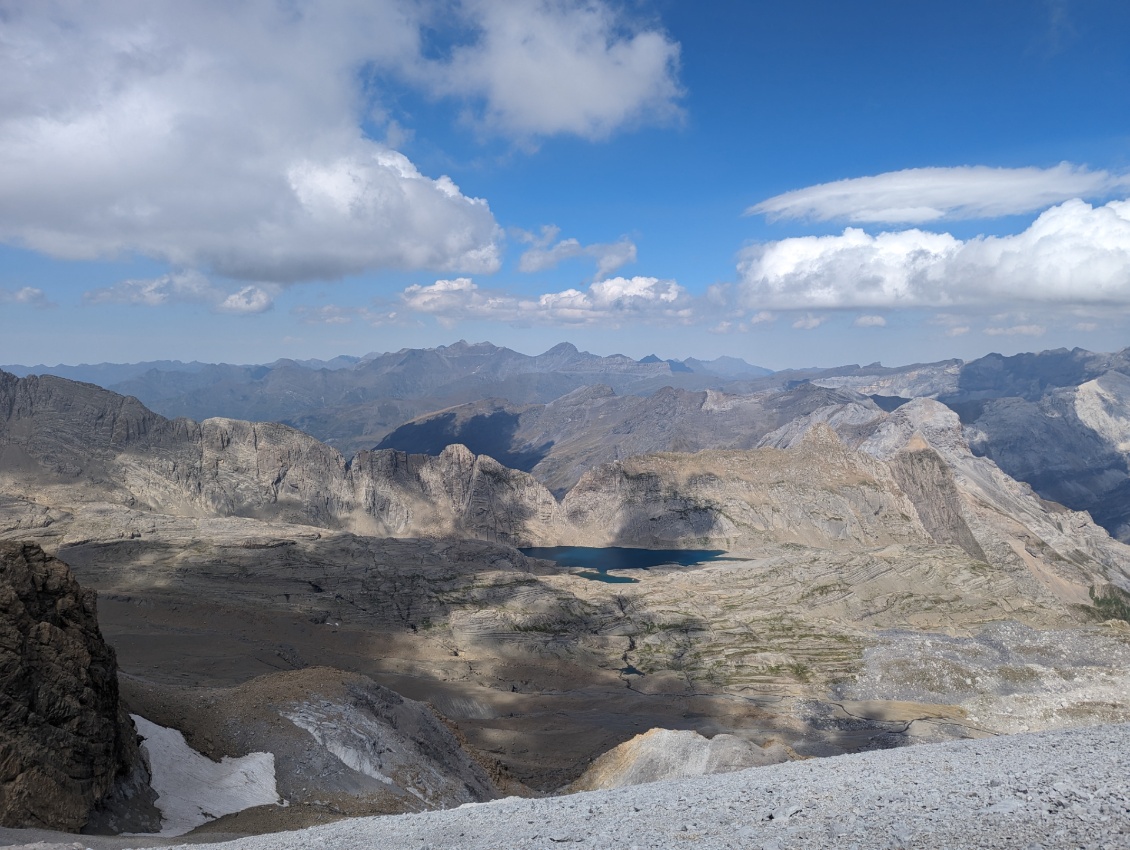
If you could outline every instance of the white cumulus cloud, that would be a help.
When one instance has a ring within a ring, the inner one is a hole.
[[[498,230],[486,202],[463,196],[449,179],[424,177],[404,156],[366,138],[359,127],[357,69],[366,59],[388,63],[411,61],[417,30],[393,2],[348,3],[297,9],[271,2],[182,4],[170,3],[91,2],[25,5],[6,16],[0,62],[0,238],[55,256],[86,259],[133,252],[235,278],[281,282],[334,278],[369,268],[389,267],[492,270],[498,266]]]
[[[454,50],[449,59],[428,69],[431,81],[439,91],[483,98],[477,121],[486,128],[518,137],[535,137],[566,133],[592,139],[603,138],[625,125],[670,121],[680,115],[678,101],[683,93],[677,79],[680,46],[658,29],[636,25],[613,5],[599,0],[572,3],[567,0],[464,0],[461,11],[481,30],[482,38]]]
[[[246,286],[224,298],[216,307],[218,312],[251,314],[264,312],[273,306],[273,300],[270,294],[262,288],[255,286]]]
[[[1074,199],[1045,211],[1024,232],[1007,236],[984,236],[962,241],[949,234],[912,229],[872,235],[850,226],[839,235],[801,237],[748,246],[739,253],[740,302],[748,309],[806,309],[940,307],[1016,302],[1071,304],[1130,304],[1130,201],[1113,201],[1098,207]]]
[[[917,168],[831,182],[791,191],[768,199],[749,208],[746,214],[763,214],[772,219],[844,220],[862,223],[893,223],[918,224],[945,218],[954,219],[986,218],[1031,213],[1071,199],[1103,197],[1130,185],[1130,175],[1120,175],[1066,163],[1050,168],[995,168],[984,166],[969,166],[946,168]]]
[[[678,46],[657,29],[639,26],[604,0],[405,2],[401,0],[343,0],[331,3],[103,0],[5,4],[0,29],[0,240],[61,258],[88,259],[135,253],[227,278],[284,284],[389,268],[489,274],[500,266],[501,233],[486,200],[466,196],[448,177],[424,175],[407,157],[367,135],[362,123],[375,120],[389,144],[410,137],[382,101],[390,87],[415,87],[427,98],[455,97],[490,130],[527,139],[564,132],[596,139],[629,125],[676,114]],[[458,46],[444,55],[432,41],[450,39]]]
[[[411,285],[401,293],[401,306],[404,311],[431,315],[448,324],[467,319],[486,319],[521,324],[578,325],[601,325],[615,327],[626,321],[645,321],[663,323],[678,323],[692,321],[695,315],[689,296],[676,282],[652,277],[617,277],[594,283],[585,290],[570,289],[533,296],[526,296],[500,291],[482,289],[469,278],[439,280],[429,285]]]

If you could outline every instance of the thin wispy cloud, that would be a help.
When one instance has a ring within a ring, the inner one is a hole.
[[[1025,230],[1015,235],[979,237],[963,241],[947,233],[934,233],[916,229],[871,234],[849,227],[840,235],[801,237],[748,246],[739,253],[740,301],[749,309],[854,309],[945,307],[1014,302],[1040,304],[1130,304],[1130,201],[1113,201],[1097,208],[1076,199],[1046,210]]]
[[[111,286],[95,289],[84,293],[84,302],[92,305],[112,303],[156,307],[178,304],[201,304],[218,313],[253,314],[265,312],[273,307],[273,294],[278,288],[269,284],[243,286],[233,291],[226,290],[214,284],[205,276],[194,270],[169,274],[149,279],[132,279],[121,281]]]
[[[918,224],[943,219],[978,219],[1033,213],[1074,198],[1103,198],[1130,187],[1130,176],[1063,163],[1051,168],[992,168],[980,165],[948,168],[917,168],[821,184],[780,194],[748,208],[746,213],[766,215],[770,220],[791,219],[818,221],[841,220],[859,223]]]
[[[858,316],[852,322],[853,327],[861,328],[884,327],[888,324],[884,316],[867,314]]]
[[[603,279],[625,265],[637,261],[637,247],[632,241],[625,238],[613,243],[598,243],[584,245],[574,238],[558,240],[560,229],[554,226],[542,227],[541,235],[536,235],[522,231],[518,233],[519,240],[531,245],[519,258],[518,267],[520,272],[533,273],[549,270],[570,259],[584,257],[592,258],[597,264],[596,279]]]
[[[46,308],[54,306],[43,290],[36,287],[24,286],[14,290],[0,288],[0,304],[8,304],[30,306],[40,308]]]
[[[1046,333],[1046,327],[1034,324],[1022,324],[1024,325],[1000,326],[993,326],[985,328],[983,332],[987,335],[992,336],[1040,336]]]
[[[331,304],[317,306],[303,305],[294,307],[290,312],[305,325],[347,325],[359,320],[375,327],[387,325],[419,323],[411,315],[403,315],[396,309],[392,309],[386,304],[378,308],[366,306],[343,306]]]

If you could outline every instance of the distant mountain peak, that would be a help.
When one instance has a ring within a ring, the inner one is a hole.
[[[469,343],[465,339],[460,339],[454,343],[444,346],[438,346],[434,351],[441,352],[452,352],[481,351],[491,352],[501,350],[499,347],[488,341]]]
[[[578,354],[580,352],[575,345],[569,342],[561,342],[545,352],[543,356],[548,355]]]

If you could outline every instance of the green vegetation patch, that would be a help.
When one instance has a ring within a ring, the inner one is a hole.
[[[1100,620],[1120,620],[1130,623],[1130,594],[1112,585],[1108,585],[1101,596],[1097,594],[1094,586],[1090,587],[1089,594],[1093,604],[1089,609],[1093,616]]]

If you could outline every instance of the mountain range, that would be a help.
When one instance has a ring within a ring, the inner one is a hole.
[[[1078,349],[890,367],[875,364],[772,372],[735,358],[663,360],[653,355],[637,361],[622,355],[597,356],[564,342],[535,357],[488,344],[459,342],[448,346],[351,357],[242,366],[165,361],[85,366],[2,366],[13,375],[50,374],[93,383],[135,398],[161,415],[201,420],[213,417],[280,422],[306,432],[348,456],[376,447],[436,455],[447,445],[460,443],[516,469],[531,472],[560,496],[593,464],[645,452],[751,447],[771,431],[821,407],[855,406],[851,415],[866,416],[864,394],[881,410],[890,410],[907,398],[935,398],[959,413],[974,453],[991,458],[1012,476],[1031,485],[1043,497],[1089,513],[1120,540],[1130,538],[1130,418],[1125,403],[1130,372],[1130,350],[1104,355]],[[806,396],[789,392],[806,384],[853,395]]]
[[[216,757],[272,752],[276,781],[293,805],[226,815],[205,829],[255,831],[324,822],[332,817],[554,791],[578,780],[598,757],[652,728],[734,735],[778,759],[1038,728],[1130,719],[1130,549],[1067,500],[1117,499],[1126,476],[1126,356],[1065,352],[887,368],[877,365],[768,374],[734,363],[598,357],[562,344],[535,358],[487,345],[459,345],[326,363],[146,371],[125,380],[172,388],[185,376],[228,375],[188,390],[199,405],[242,402],[316,417],[315,386],[340,403],[355,391],[358,409],[394,411],[379,442],[349,453],[289,424],[219,416],[169,418],[131,395],[57,376],[0,372],[0,538],[39,547],[98,594],[98,624],[121,664],[122,697],[145,721],[180,730],[196,749]],[[515,547],[578,546],[722,550],[722,561],[590,574],[524,554]],[[656,775],[631,763],[671,764],[654,734],[616,752],[616,775]],[[422,753],[431,771],[417,788],[407,767]],[[398,723],[416,730],[409,740],[389,730]],[[341,404],[326,416],[344,428]],[[679,748],[708,745],[680,737]]]

